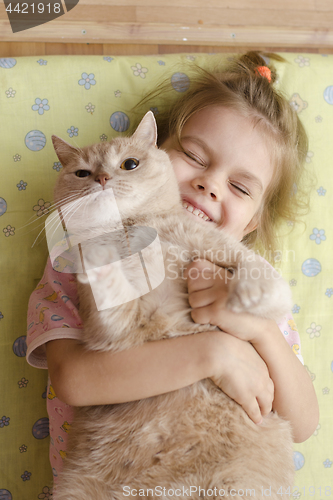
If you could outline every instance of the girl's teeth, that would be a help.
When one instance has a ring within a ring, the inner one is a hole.
[[[183,207],[187,209],[190,212],[206,221],[209,220],[210,220],[210,218],[200,210],[196,208],[193,207],[193,206],[186,202],[183,202]]]

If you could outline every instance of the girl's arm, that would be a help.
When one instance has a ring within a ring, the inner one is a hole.
[[[212,378],[222,390],[239,403],[255,422],[261,422],[260,408],[263,414],[268,414],[271,409],[273,397],[273,385],[268,373],[267,367],[253,347],[248,343],[222,332],[215,331],[145,343],[141,346],[118,352],[87,351],[79,341],[67,339],[49,341],[46,345],[48,366],[52,385],[58,398],[71,406],[79,406],[120,403],[149,397],[179,389],[205,378]]]
[[[226,280],[221,279],[217,273],[214,280],[214,265],[207,261],[197,261],[188,267],[195,267],[200,271],[205,270],[205,279],[188,280],[189,294],[189,301],[192,308],[192,317],[195,322],[204,324],[209,323],[214,324],[229,334],[239,339],[250,342],[267,365],[270,376],[274,383],[274,395],[273,408],[281,416],[291,422],[295,442],[302,442],[309,438],[313,433],[318,425],[319,415],[318,403],[312,382],[306,370],[284,338],[275,322],[248,314],[237,314],[225,309],[227,290]],[[211,272],[211,279],[209,279],[209,268]]]
[[[29,302],[27,344],[28,344],[27,359],[34,366],[48,368],[53,387],[59,399],[72,406],[119,403],[148,397],[168,392],[184,387],[204,378],[211,377],[222,390],[241,405],[253,421],[260,422],[261,414],[266,414],[270,411],[273,398],[273,389],[266,365],[252,346],[248,343],[219,331],[147,343],[142,346],[117,353],[87,351],[80,342],[82,324],[77,307],[78,299],[74,275],[54,270],[49,259],[44,274]],[[62,322],[58,321],[61,316]]]

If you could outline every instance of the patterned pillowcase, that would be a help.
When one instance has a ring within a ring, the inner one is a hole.
[[[212,55],[172,55],[167,56],[104,57],[100,56],[54,56],[40,59],[33,57],[0,59],[1,159],[2,166],[0,192],[1,272],[2,282],[0,304],[2,391],[1,397],[3,414],[0,418],[1,447],[0,498],[47,498],[52,480],[48,459],[48,422],[45,402],[46,372],[29,367],[25,360],[26,312],[29,295],[42,276],[47,250],[43,229],[45,217],[51,210],[53,186],[61,166],[52,148],[51,135],[56,134],[69,142],[80,146],[99,141],[104,141],[129,130],[135,116],[132,109],[146,91],[153,89],[159,80],[167,78],[175,96],[187,89],[190,83],[188,74],[191,64],[206,65]],[[301,335],[303,358],[316,387],[322,418],[314,436],[305,443],[295,445],[296,485],[301,496],[313,495],[322,487],[321,496],[332,484],[330,469],[333,461],[330,393],[333,367],[331,331],[333,290],[332,253],[332,226],[331,222],[333,182],[331,171],[333,148],[331,133],[333,122],[333,56],[283,54],[288,64],[276,63],[279,76],[278,86],[282,89],[302,119],[310,138],[310,150],[307,156],[308,168],[316,172],[317,182],[312,195],[312,211],[305,219],[306,227],[298,227],[285,238],[277,264],[292,287],[294,298],[293,315]],[[152,107],[157,114],[164,104],[158,98]]]

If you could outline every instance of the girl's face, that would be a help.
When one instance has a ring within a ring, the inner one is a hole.
[[[187,121],[182,131],[181,141],[184,152],[179,146],[175,137],[169,137],[161,147],[169,153],[179,185],[184,208],[189,217],[194,218],[199,222],[213,224],[240,240],[257,227],[259,220],[258,212],[263,202],[265,191],[273,176],[273,167],[265,141],[250,119],[243,116],[236,111],[228,108],[211,106],[197,112]]]

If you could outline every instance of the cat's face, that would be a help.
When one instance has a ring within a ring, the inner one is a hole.
[[[129,218],[134,219],[143,215],[149,215],[170,209],[180,202],[178,187],[171,163],[166,153],[156,148],[156,124],[153,115],[150,111],[143,119],[132,137],[117,138],[110,142],[97,144],[80,149],[71,146],[57,137],[53,136],[53,143],[59,159],[63,167],[55,187],[55,201],[62,206],[66,205],[86,224],[94,226],[108,224],[116,203],[122,220]]]

